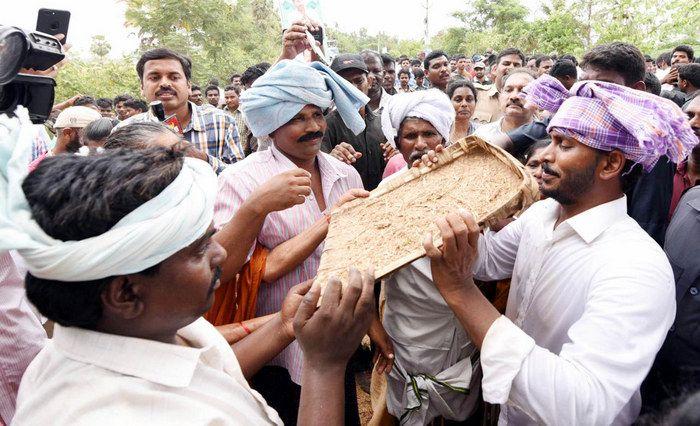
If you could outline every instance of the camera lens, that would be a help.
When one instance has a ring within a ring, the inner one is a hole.
[[[13,78],[20,68],[27,50],[27,41],[25,35],[18,30],[11,31],[0,32],[0,85],[5,84]]]

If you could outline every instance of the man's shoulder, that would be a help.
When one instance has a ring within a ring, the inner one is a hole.
[[[269,172],[270,168],[264,166],[272,160],[270,150],[264,150],[251,153],[242,160],[227,166],[219,175],[219,180],[230,181],[228,180],[236,181],[242,179],[250,179],[254,180],[265,179],[267,175],[273,176]]]
[[[226,111],[211,106],[210,108],[206,108],[198,107],[198,114],[206,121],[214,121],[218,120],[223,119],[230,122],[235,122],[233,115]]]

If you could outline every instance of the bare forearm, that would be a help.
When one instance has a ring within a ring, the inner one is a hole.
[[[227,342],[231,345],[241,340],[253,332],[259,329],[278,314],[271,314],[265,316],[251,319],[240,322],[228,324],[216,327],[219,332],[223,335]]]
[[[474,283],[472,279],[469,279],[469,283],[454,291],[448,294],[443,294],[443,296],[460,323],[466,330],[474,344],[481,348],[484,337],[495,320],[499,318],[500,314],[492,304],[485,297]]]
[[[318,369],[305,365],[303,371],[300,404],[298,418],[298,424],[306,426],[311,425],[327,425],[332,426],[344,424],[344,381],[345,365],[326,369]]]
[[[247,380],[249,379],[293,341],[293,338],[285,331],[279,314],[274,314],[274,318],[270,320],[259,329],[240,341],[232,345],[242,371]]]
[[[235,276],[246,262],[248,254],[265,220],[266,214],[256,211],[252,205],[252,202],[246,201],[241,206],[229,222],[228,222],[212,237],[227,250],[227,257],[222,266],[222,281],[228,281],[235,278]]]
[[[274,248],[268,255],[266,262],[265,271],[263,277],[263,282],[270,283],[285,275],[307,259],[325,238],[328,230],[328,223],[326,219],[322,218],[300,234],[288,240]]]

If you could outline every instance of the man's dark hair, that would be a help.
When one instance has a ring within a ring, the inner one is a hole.
[[[410,79],[410,71],[404,69],[400,69],[398,73],[398,77],[399,77],[404,74],[408,75]]]
[[[620,42],[613,42],[608,44],[604,44],[596,46],[585,54],[581,64],[582,68],[591,67],[616,73],[623,77],[624,82],[627,86],[631,86],[637,82],[643,81],[645,70],[645,63],[643,55],[639,49],[631,44]]]
[[[94,141],[98,141],[107,138],[110,134],[113,128],[113,123],[112,119],[108,118],[100,118],[100,119],[93,121],[87,125],[84,129],[83,133],[84,137],[90,140]]]
[[[423,62],[424,69],[428,69],[431,61],[437,58],[444,56],[445,58],[449,58],[449,57],[444,51],[440,50],[437,50],[430,52],[425,58]]]
[[[81,96],[74,101],[73,106],[97,106],[97,104],[95,100],[92,96]]]
[[[129,100],[124,103],[124,107],[138,110],[142,112],[147,112],[149,108],[148,104],[144,101],[139,99],[132,99],[130,100]]]
[[[366,62],[368,57],[375,57],[379,63],[383,65],[383,60],[382,55],[377,52],[373,50],[367,49],[360,51],[359,55],[364,59],[362,60]]]
[[[252,85],[254,81],[265,73],[270,67],[270,65],[264,62],[262,62],[255,65],[249,67],[242,73],[241,78],[241,84],[248,86]]]
[[[112,99],[108,98],[98,98],[95,102],[99,108],[108,109],[106,108],[111,109],[113,108],[113,104]]]
[[[383,66],[386,67],[393,64],[394,66],[396,62],[394,58],[391,56],[387,54],[381,54],[382,62]]]
[[[414,78],[424,78],[425,76],[424,70],[419,68],[414,71]]]
[[[558,59],[554,64],[550,70],[549,73],[551,76],[556,78],[558,77],[562,78],[567,76],[572,77],[575,79],[577,78],[577,69],[574,63],[567,59]]]
[[[688,57],[690,62],[693,62],[694,58],[694,51],[692,47],[688,45],[679,45],[673,49],[672,54],[678,51],[685,52]]]
[[[671,56],[672,56],[670,52],[666,52],[662,53],[657,57],[656,62],[657,66],[661,66],[662,62],[666,64],[666,65],[670,65],[671,61]]]
[[[183,154],[177,151],[163,148],[153,148],[136,152],[128,150],[117,150],[91,156],[73,156],[63,155],[45,158],[38,167],[25,178],[22,187],[34,219],[48,236],[63,241],[82,240],[105,233],[124,217],[146,202],[160,194],[179,174],[183,164]],[[114,277],[80,282],[67,282],[38,278],[27,272],[25,287],[28,299],[35,305],[41,314],[63,326],[72,326],[94,330],[102,315],[101,294]],[[154,265],[140,273],[150,275],[157,273],[160,265]]]
[[[412,59],[410,62],[410,64],[412,67],[417,66],[421,66],[422,64],[420,60],[418,59]]]
[[[461,59],[466,59],[466,56],[463,54],[456,54],[451,58],[457,61],[459,61]]]
[[[197,85],[191,85],[190,92],[196,91],[200,91],[201,93],[201,87]]]
[[[237,86],[231,85],[227,85],[224,89],[225,93],[227,91],[233,91],[238,95],[240,95],[240,88]]]
[[[544,56],[544,55],[536,58],[536,61],[535,66],[539,68],[542,62],[547,60],[551,60],[553,59],[549,56]]]
[[[511,47],[503,50],[497,55],[495,60],[492,64],[498,65],[503,57],[511,55],[518,55],[522,62],[524,66],[525,64],[525,57],[523,53],[519,49]]]
[[[476,101],[478,95],[476,90],[474,86],[470,81],[463,78],[458,79],[454,80],[447,85],[446,92],[447,96],[451,99],[455,91],[459,88],[468,88],[472,93],[474,97],[475,101]]]
[[[136,65],[136,70],[140,81],[143,81],[143,75],[146,62],[153,60],[170,59],[179,61],[188,82],[191,78],[191,72],[192,64],[190,59],[170,49],[164,48],[158,48],[147,51],[141,56]]]
[[[127,101],[128,100],[133,99],[133,96],[132,96],[128,94],[120,94],[122,95],[117,95],[114,99],[114,105],[116,106],[118,103]]]
[[[231,75],[229,79],[229,83],[233,83],[234,78],[241,78],[241,74],[237,73],[235,73]]]
[[[644,82],[646,87],[646,91],[655,95],[660,96],[661,94],[661,84],[657,77],[653,73],[646,71],[644,77]]]
[[[208,86],[219,86],[219,82],[217,78],[211,78],[208,83]]]
[[[574,63],[575,66],[578,66],[578,62],[577,58],[573,55],[569,54],[565,54],[558,58],[560,60],[569,60]]]
[[[681,79],[686,80],[693,86],[697,89],[700,89],[700,64],[696,63],[691,63],[687,64],[683,64],[678,66],[678,76],[679,80]]]
[[[220,91],[218,86],[214,85],[210,85],[206,87],[205,92],[205,96],[207,96],[210,91],[216,91],[220,96]]]

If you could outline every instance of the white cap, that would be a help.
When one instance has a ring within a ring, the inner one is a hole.
[[[83,106],[73,106],[75,107],[70,107],[62,111],[58,116],[54,124],[54,128],[83,128],[93,121],[102,118],[101,114],[95,110],[91,108]]]

